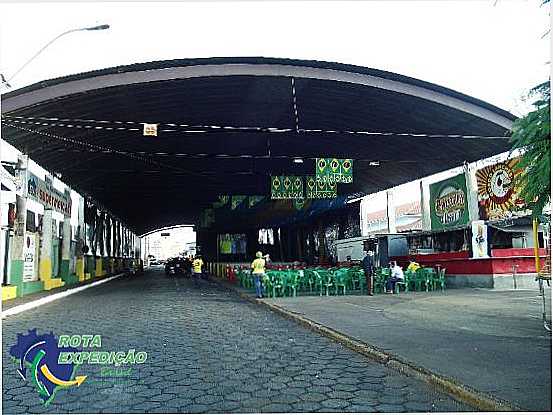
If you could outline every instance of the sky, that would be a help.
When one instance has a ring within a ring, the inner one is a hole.
[[[543,37],[549,26],[548,7],[540,7],[541,0],[516,1],[498,0],[474,1],[374,1],[334,2],[330,1],[284,2],[255,1],[236,2],[226,1],[151,3],[146,2],[60,3],[0,3],[0,71],[7,79],[48,41],[66,30],[100,24],[111,24],[110,30],[71,33],[57,40],[10,82],[14,89],[46,79],[113,66],[164,59],[234,56],[258,56],[320,60],[359,65],[395,72],[438,84],[484,100],[521,116],[530,108],[521,99],[529,88],[549,78],[550,36]]]

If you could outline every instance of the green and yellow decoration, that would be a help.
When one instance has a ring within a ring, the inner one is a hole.
[[[303,193],[303,181],[302,177],[298,176],[271,176],[271,199],[300,199],[304,197]]]
[[[217,201],[213,203],[213,208],[217,209],[226,206],[230,201],[230,196],[228,195],[219,195]]]
[[[244,202],[247,197],[248,196],[242,195],[234,195],[232,196],[231,197],[231,210],[234,210],[240,205]]]
[[[334,181],[332,181],[325,177],[311,176],[307,176],[306,181],[306,198],[311,199],[322,199],[337,198],[337,183]]]
[[[316,177],[326,178],[324,180],[337,183],[353,183],[353,159],[324,158],[316,158]]]
[[[256,195],[254,196],[249,196],[248,199],[248,208],[252,208],[264,200],[265,198],[264,196]]]

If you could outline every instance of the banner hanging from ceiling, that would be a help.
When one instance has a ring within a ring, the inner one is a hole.
[[[328,180],[322,177],[312,176],[307,176],[306,181],[306,197],[309,199],[328,199],[337,197],[337,183],[333,181]]]
[[[271,199],[301,199],[304,197],[303,186],[303,181],[302,177],[298,176],[271,176]]]
[[[228,205],[230,201],[230,196],[228,195],[219,195],[217,201],[213,203],[213,208],[218,209]]]
[[[203,228],[210,228],[215,221],[215,218],[214,209],[212,209],[208,208],[203,211],[200,218],[200,227]]]
[[[264,200],[266,198],[263,196],[257,195],[255,196],[249,196],[248,199],[248,208],[252,208],[254,207]]]
[[[316,158],[316,177],[325,177],[327,181],[338,183],[353,183],[353,159],[321,158]]]
[[[243,195],[235,195],[231,196],[231,210],[234,210],[239,206],[246,200],[247,196]]]

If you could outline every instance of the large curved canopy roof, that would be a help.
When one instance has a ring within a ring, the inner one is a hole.
[[[355,159],[354,184],[341,185],[340,194],[357,194],[374,192],[507,150],[509,146],[506,135],[515,117],[507,112],[479,100],[439,86],[397,74],[361,67],[323,62],[260,58],[212,58],[155,62],[111,68],[40,82],[2,96],[2,137],[49,170],[62,175],[63,180],[76,189],[92,197],[140,232],[180,223],[190,223],[221,194],[264,195],[269,193],[269,175],[274,174],[313,174],[315,157],[342,157]],[[158,123],[158,137],[142,136],[143,123]],[[304,164],[292,162],[295,157],[304,158]]]

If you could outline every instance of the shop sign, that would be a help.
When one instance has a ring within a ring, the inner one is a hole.
[[[466,225],[469,221],[466,183],[464,174],[459,175],[430,185],[430,196],[431,230],[440,230]]]
[[[472,221],[472,258],[474,259],[489,258],[488,251],[487,226],[484,221]]]
[[[143,126],[143,135],[146,136],[157,136],[157,129],[158,125],[156,124],[150,124],[144,123]]]
[[[517,177],[522,171],[516,168],[519,158],[515,158],[504,162],[485,167],[477,171],[476,174],[478,193],[479,215],[481,220],[498,220],[510,217],[516,212],[520,214],[527,214],[528,212],[524,202],[520,197],[520,190],[515,186]]]
[[[45,208],[54,210],[61,213],[65,216],[71,216],[71,199],[69,193],[62,193],[55,189],[52,184],[40,179],[32,173],[29,173],[27,183],[27,194],[29,198],[38,202],[45,206]]]
[[[35,235],[31,234],[25,234],[23,252],[23,282],[36,281],[35,272],[36,247],[35,242]]]

